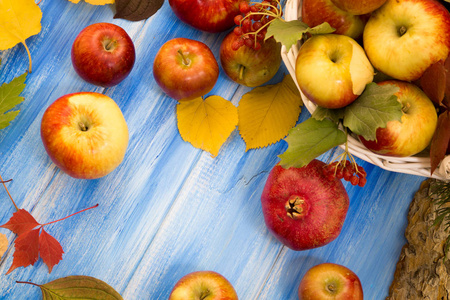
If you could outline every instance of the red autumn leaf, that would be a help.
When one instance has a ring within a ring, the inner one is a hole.
[[[448,81],[447,77],[447,73],[444,66],[444,61],[442,60],[431,65],[424,73],[420,79],[420,85],[422,89],[425,93],[432,101],[438,105],[442,103],[446,89],[446,85]]]
[[[62,247],[58,241],[54,237],[48,234],[43,228],[39,238],[39,247],[40,245],[39,252],[41,257],[43,261],[47,266],[49,270],[49,273],[51,273],[53,266],[59,263],[62,259],[62,255],[64,252]]]
[[[39,235],[40,227],[29,231],[18,236],[14,243],[15,247],[15,251],[13,257],[13,262],[6,275],[13,271],[15,269],[19,267],[26,267],[33,264],[38,260],[39,256]]]
[[[40,225],[29,212],[24,209],[19,209],[21,210],[16,211],[13,215],[8,222],[3,225],[0,226],[1,227],[8,229],[15,233],[15,234],[20,235],[29,231]]]
[[[448,149],[450,141],[450,111],[445,111],[439,115],[438,124],[430,146],[431,173],[432,175],[435,170],[439,164],[444,158]]]

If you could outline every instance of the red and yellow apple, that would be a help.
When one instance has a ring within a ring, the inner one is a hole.
[[[110,87],[116,85],[125,79],[131,71],[135,62],[135,50],[134,45],[131,39],[124,29],[114,24],[108,23],[97,23],[86,27],[80,32],[74,41],[71,51],[71,57],[73,66],[77,74],[86,81],[93,84],[105,87]]]
[[[332,28],[336,29],[335,34],[341,34],[346,35],[354,39],[357,39],[361,37],[364,29],[365,23],[367,18],[361,16],[357,16],[344,11],[333,4],[331,0],[303,0],[302,7],[302,21],[310,27],[314,27],[325,22],[329,23]]]
[[[336,6],[345,11],[351,14],[356,15],[361,15],[370,13],[381,7],[386,1],[387,0],[331,0]]]
[[[312,36],[300,47],[297,58],[295,72],[297,81],[300,89],[306,97],[319,106],[332,109],[341,108],[353,102],[364,90],[366,85],[373,81],[374,70],[365,53],[363,48],[353,39],[344,35],[330,34]]]
[[[390,121],[385,128],[378,128],[376,131],[376,140],[367,140],[360,136],[361,142],[370,150],[379,154],[400,157],[410,156],[418,153],[425,149],[430,143],[437,126],[437,113],[435,107],[432,102],[421,89],[411,83],[395,80],[391,80],[377,83],[381,85],[386,84],[391,84],[397,86],[400,90],[395,94],[402,107],[403,114],[400,121]]]
[[[363,38],[364,48],[370,61],[376,69],[396,79],[407,81],[413,81],[419,79],[427,68],[438,61],[446,59],[450,52],[450,12],[436,0],[388,0],[381,8],[372,13],[364,29]]]
[[[298,290],[298,294],[299,300],[322,300],[326,299],[341,300],[363,300],[363,289],[359,278],[353,271],[346,267],[338,264],[330,263],[322,263],[311,268],[306,272],[301,281]]]
[[[238,300],[237,293],[232,285],[225,277],[218,273],[213,271],[196,271],[183,276],[174,286],[169,297],[169,300]]]
[[[174,13],[180,20],[193,27],[200,30],[213,33],[220,32],[230,29],[234,26],[234,17],[240,13],[239,8],[239,4],[242,0],[169,0],[169,3]]]
[[[119,107],[111,98],[103,94],[91,92],[82,92],[65,95],[59,98],[50,105],[44,113],[41,122],[41,136],[43,144],[51,160],[63,171],[73,177],[83,179],[93,179],[102,177],[110,173],[122,162],[126,152],[129,137],[127,124]]]
[[[153,66],[153,74],[156,81],[161,88],[166,94],[174,99],[181,101],[189,100],[203,96],[212,90],[219,76],[219,66],[213,54],[208,46],[200,41],[184,38],[174,38],[163,44],[156,55]]]
[[[281,44],[277,43],[273,38],[266,39],[259,50],[255,50],[247,46],[243,46],[236,50],[233,49],[233,44],[239,37],[233,32],[231,32],[226,35],[221,44],[220,51],[220,60],[222,68],[230,79],[237,83],[250,87],[260,86],[270,80],[277,72],[280,66],[282,60],[281,55]]]

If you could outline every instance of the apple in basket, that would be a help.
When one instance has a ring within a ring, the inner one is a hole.
[[[418,153],[425,149],[430,143],[437,126],[437,115],[436,110],[432,102],[421,89],[411,83],[395,80],[379,82],[378,84],[392,84],[397,86],[399,90],[396,94],[398,100],[402,105],[403,114],[400,122],[398,121],[390,121],[385,128],[378,128],[376,132],[376,140],[367,140],[360,136],[361,142],[370,150],[379,154],[400,157],[410,156]]]
[[[364,48],[370,61],[376,69],[396,79],[408,81],[418,80],[429,66],[448,57],[450,49],[450,12],[436,0],[388,0],[385,4],[372,13],[364,29],[363,38]]]
[[[298,290],[298,294],[299,300],[321,300],[325,299],[344,300],[363,300],[363,289],[359,278],[353,271],[346,267],[335,263],[322,263],[311,268],[307,271],[301,280]]]
[[[175,38],[168,41],[162,45],[155,57],[153,65],[153,74],[157,83],[166,94],[175,99],[180,101],[189,100],[203,96],[212,90],[219,76],[219,66],[213,54],[208,46],[200,41],[184,38]]]
[[[59,98],[50,105],[44,113],[41,122],[41,136],[43,144],[50,158],[63,171],[74,178],[89,179],[100,178],[110,173],[122,162],[127,148],[129,135],[127,125],[119,106],[109,97],[103,94],[91,92],[81,92],[66,95]]]
[[[329,34],[311,36],[300,48],[296,61],[295,72],[296,78],[300,89],[307,98],[319,106],[332,109],[341,108],[350,104],[364,91],[366,85],[373,81],[374,70],[363,49],[355,40],[345,35]]]
[[[169,4],[175,14],[180,20],[197,29],[204,31],[213,33],[220,32],[227,30],[234,26],[234,17],[240,13],[239,6],[240,0],[169,0]]]
[[[302,7],[302,21],[310,27],[316,26],[326,22],[330,24],[330,26],[336,29],[335,34],[341,34],[346,35],[355,39],[362,37],[365,24],[367,17],[357,16],[344,11],[333,4],[331,0],[303,0]]]
[[[195,300],[238,300],[237,293],[232,285],[225,277],[218,273],[213,271],[196,271],[183,276],[174,286],[169,297],[169,300],[188,300],[186,299]]]
[[[386,1],[387,0],[331,0],[337,7],[351,14],[356,15],[361,15],[370,13],[374,11],[383,5]]]

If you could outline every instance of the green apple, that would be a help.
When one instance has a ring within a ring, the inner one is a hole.
[[[376,69],[396,79],[408,81],[413,81],[419,79],[426,69],[433,64],[448,57],[450,50],[450,13],[444,6],[437,1],[431,0],[388,0],[385,4],[371,15],[364,29],[363,36],[364,48],[370,61]]]
[[[296,62],[295,74],[299,87],[305,96],[313,102],[321,107],[334,109],[343,107],[353,102],[364,90],[366,85],[373,81],[374,70],[363,49],[355,40],[345,35],[330,34],[312,36],[303,44],[299,50]]]

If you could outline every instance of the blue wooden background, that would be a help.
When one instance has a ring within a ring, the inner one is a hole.
[[[200,32],[184,24],[175,17],[167,1],[155,15],[145,21],[135,22],[113,19],[114,5],[95,6],[84,3],[74,4],[64,0],[42,0],[40,6],[43,12],[41,33],[26,40],[33,59],[33,73],[28,75],[19,114],[10,126],[0,132],[0,173],[4,179],[13,179],[8,188],[20,208],[28,209],[39,222],[53,221],[98,203],[99,207],[58,223],[47,226],[46,230],[60,241],[66,253],[50,275],[46,265],[40,260],[32,267],[15,269],[10,275],[4,275],[12,263],[14,235],[5,229],[0,229],[8,238],[10,245],[0,264],[0,299],[41,299],[39,288],[29,285],[17,284],[15,280],[30,281],[40,284],[68,275],[87,275],[96,277],[110,284],[126,299],[166,299],[175,283],[185,274],[199,270],[211,270],[221,273],[232,283],[241,299],[297,299],[298,284],[306,271],[318,263],[331,262],[345,265],[357,273],[361,279],[366,299],[382,299],[387,296],[401,248],[405,242],[406,215],[413,196],[425,178],[386,171],[362,161],[357,161],[368,171],[368,184],[362,188],[345,183],[350,199],[350,208],[340,237],[326,246],[308,251],[296,252],[284,247],[266,229],[261,210],[260,197],[269,172],[288,145],[283,141],[263,149],[245,151],[245,144],[236,130],[215,158],[183,141],[178,132],[176,122],[176,101],[166,96],[153,79],[152,66],[155,55],[162,44],[175,37],[184,37],[202,41],[210,47],[218,60],[220,44],[226,33],[214,34]],[[123,162],[111,175],[95,180],[78,180],[65,175],[51,162],[42,145],[39,131],[42,114],[53,101],[66,93],[92,91],[103,93],[114,99],[122,109],[130,130],[130,144]],[[111,22],[124,28],[134,40],[137,54],[136,64],[129,77],[117,86],[105,89],[89,84],[80,79],[72,68],[70,50],[75,37],[85,27],[96,22]],[[8,82],[28,68],[27,53],[21,44],[1,53],[0,82]],[[210,94],[220,95],[237,105],[242,95],[250,90],[229,80],[221,69],[218,82]],[[0,224],[6,223],[15,210],[2,187],[0,193]],[[270,84],[279,82],[287,72],[284,64]],[[336,153],[330,151],[319,158],[325,162]],[[309,117],[309,113],[304,108],[299,122]]]

